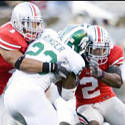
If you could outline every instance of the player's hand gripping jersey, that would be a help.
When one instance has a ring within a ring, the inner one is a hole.
[[[0,27],[0,47],[5,49],[8,50],[18,50],[22,52],[26,52],[25,51],[27,47],[27,43],[24,39],[22,35],[21,35],[12,27],[11,23],[8,23]],[[10,70],[14,69],[13,68],[12,66],[5,61],[2,57],[1,55],[0,58],[0,93],[1,95],[5,87],[7,82],[11,75]]]
[[[112,89],[113,88],[109,86],[104,83],[100,80],[99,80],[94,77],[90,76],[90,72],[89,68],[85,68],[80,75],[80,83],[76,92],[77,107],[84,104],[91,104],[97,102],[95,103],[100,102],[106,100],[114,96],[115,96],[115,94]],[[109,67],[109,66],[114,65],[119,65],[123,63],[124,56],[123,55],[123,51],[119,46],[115,45],[111,50],[109,56],[108,55],[108,59],[107,63],[106,63],[102,65],[100,65],[100,67],[103,71],[107,71]]]
[[[30,44],[25,54],[27,58],[31,58],[44,62],[55,62],[64,61],[64,65],[65,65],[68,71],[73,72],[77,75],[80,73],[85,66],[85,64],[83,58],[68,46],[63,43],[59,38],[57,33],[54,31],[50,29],[46,29],[37,40]],[[41,73],[37,74],[33,74],[27,73],[20,71],[17,70],[14,74],[15,77],[11,77],[15,79],[12,81],[16,81],[16,79],[21,80],[22,80],[22,83],[26,83],[26,81],[30,84],[29,87],[33,82],[33,84],[41,86],[45,91],[51,83],[54,82],[54,83],[61,79],[60,78],[59,76],[52,73],[45,74]]]

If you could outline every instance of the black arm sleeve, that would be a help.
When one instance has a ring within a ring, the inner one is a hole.
[[[111,67],[110,65],[107,71],[109,73],[114,73],[118,74],[121,78],[121,82],[123,83],[121,72],[121,70],[119,66],[112,65]]]
[[[107,71],[109,73],[115,73],[121,76],[121,71],[119,67],[120,66],[116,66],[112,65],[111,67],[110,65]]]

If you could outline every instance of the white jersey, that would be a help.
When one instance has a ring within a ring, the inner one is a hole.
[[[29,46],[25,54],[26,57],[38,60],[42,62],[50,62],[65,61],[67,69],[70,71],[74,72],[77,76],[79,74],[82,69],[83,69],[85,65],[84,61],[81,56],[74,51],[68,46],[63,43],[59,38],[57,33],[54,31],[50,29],[46,29],[41,35],[40,38],[39,38],[29,45]],[[30,83],[28,82],[27,84],[29,83],[31,86],[31,83],[38,85],[44,89],[45,90],[49,87],[52,82],[54,83],[61,79],[56,75],[53,73],[46,73],[48,74],[40,73],[27,73],[22,71],[16,70],[16,71],[13,75],[11,79],[15,78],[14,79],[16,80],[17,78],[17,80],[30,81]]]

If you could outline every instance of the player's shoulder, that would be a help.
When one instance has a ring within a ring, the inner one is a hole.
[[[15,49],[19,49],[23,46],[25,46],[26,42],[21,34],[18,32],[16,30],[9,21],[8,23],[1,26],[0,29],[0,46],[6,49],[11,50]]]
[[[123,48],[122,47],[118,45],[114,45],[112,49],[110,50],[113,51],[117,51],[115,50],[119,51],[123,51]]]
[[[123,48],[122,48],[118,45],[114,45],[110,52],[110,56],[114,56],[115,54],[116,57],[121,56],[123,56],[124,52]]]
[[[109,60],[110,64],[113,64],[111,65],[115,64],[119,64],[123,63],[124,59],[124,50],[118,45],[114,45],[110,52],[109,56]]]
[[[0,28],[0,37],[5,37],[3,36],[10,37],[15,37],[13,35],[17,34],[17,32],[10,22],[9,22],[5,24],[3,24]]]

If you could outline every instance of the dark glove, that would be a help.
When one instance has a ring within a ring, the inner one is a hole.
[[[68,77],[69,73],[69,72],[64,65],[64,63],[62,62],[52,63],[44,62],[43,65],[42,72],[45,73],[52,72],[56,74],[57,74],[63,78],[67,79],[66,78]]]
[[[102,78],[104,75],[104,71],[99,68],[99,66],[98,62],[93,59],[91,59],[89,63],[90,71],[91,75],[97,78]]]
[[[59,62],[55,63],[55,66],[52,71],[53,72],[57,74],[63,78],[65,78],[65,80],[68,76],[69,74],[69,70],[68,72],[66,68],[63,64],[63,62]]]

